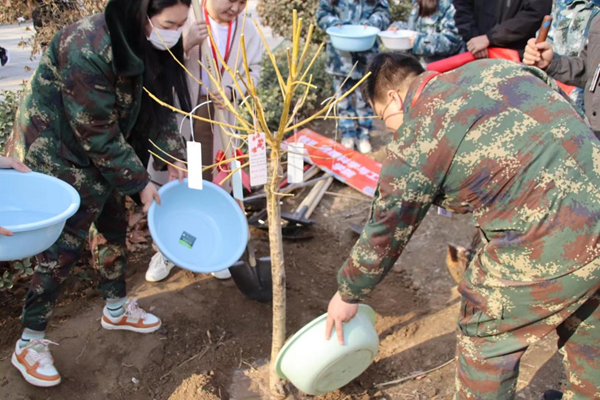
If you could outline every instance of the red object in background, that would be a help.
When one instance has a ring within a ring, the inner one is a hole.
[[[217,175],[213,179],[213,183],[214,183],[220,186],[223,181],[229,174],[231,172],[230,163],[225,163],[214,167],[218,170]],[[248,174],[242,168],[241,172],[242,176],[242,181],[243,185],[249,193],[251,193],[250,178]],[[218,150],[216,157],[216,164],[223,162],[226,158],[225,154],[222,150]],[[244,156],[243,150],[239,149],[235,149],[236,157]]]
[[[460,54],[428,64],[427,67],[427,71],[436,71],[442,73],[458,68],[477,59],[469,52],[465,52]],[[488,58],[493,59],[502,59],[517,62],[521,62],[518,52],[512,49],[498,48],[488,48]],[[559,87],[568,95],[576,88],[573,86],[569,86],[557,81]]]
[[[370,197],[374,197],[376,187],[381,169],[381,164],[357,151],[348,149],[335,141],[319,134],[309,129],[304,129],[285,141],[287,143],[300,142],[305,144],[305,158],[310,163],[317,166],[322,170],[329,172],[338,180],[360,191]]]

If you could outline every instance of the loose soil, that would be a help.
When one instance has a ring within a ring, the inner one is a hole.
[[[166,399],[170,400],[267,399],[267,369],[270,352],[271,306],[246,300],[231,280],[225,281],[175,268],[167,280],[150,284],[143,279],[152,251],[150,247],[138,246],[131,255],[128,279],[130,295],[139,298],[140,304],[163,319],[163,326],[156,334],[144,335],[127,332],[109,332],[99,328],[103,301],[91,282],[82,280],[83,272],[69,281],[48,329],[48,338],[60,344],[52,349],[56,364],[63,377],[63,383],[56,388],[42,389],[28,385],[10,363],[11,354],[20,333],[19,316],[24,290],[0,294],[0,400],[48,400],[52,399],[119,400]],[[469,216],[455,216],[451,219],[439,215],[432,209],[394,268],[367,301],[377,312],[376,327],[380,337],[380,351],[375,363],[360,377],[342,389],[316,398],[321,400],[382,399],[448,399],[452,398],[455,364],[450,364],[424,377],[380,390],[375,385],[439,366],[454,357],[456,319],[460,298],[445,265],[446,243],[469,245],[473,231]],[[345,260],[357,237],[349,228],[349,222],[363,222],[368,212],[369,199],[338,182],[329,190],[337,195],[326,195],[313,216],[317,223],[311,230],[315,238],[302,242],[284,242],[287,277],[288,336],[325,311],[336,289],[336,272]],[[518,399],[540,399],[546,389],[559,389],[565,378],[560,358],[556,353],[556,337],[548,337],[527,352],[521,364]],[[268,255],[268,238],[264,232],[254,230],[259,255]],[[373,139],[377,159],[382,160],[386,133],[376,132]],[[313,398],[300,393],[288,385],[290,399]],[[291,211],[301,195],[284,201],[284,209]],[[329,127],[317,126],[315,130],[323,132]]]

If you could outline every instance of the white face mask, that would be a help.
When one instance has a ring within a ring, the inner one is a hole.
[[[182,34],[183,26],[176,30],[161,29],[154,27],[150,35],[147,39],[156,49],[161,50],[166,50],[165,46],[170,49],[174,47],[178,42]]]

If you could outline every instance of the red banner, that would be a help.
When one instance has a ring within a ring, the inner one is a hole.
[[[381,164],[357,151],[348,149],[344,147],[339,143],[333,140],[323,136],[309,129],[303,129],[295,135],[291,137],[286,141],[287,143],[298,142],[305,143],[306,161],[333,175],[338,180],[360,191],[370,197],[374,197],[376,187],[381,169]]]

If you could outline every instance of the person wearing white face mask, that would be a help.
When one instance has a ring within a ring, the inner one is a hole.
[[[189,110],[190,105],[184,72],[164,47],[169,47],[178,59],[183,60],[182,28],[187,19],[190,0],[110,0],[104,12],[71,25],[56,34],[42,58],[19,110],[13,133],[7,144],[8,155],[26,163],[33,170],[54,176],[72,185],[81,196],[81,206],[75,215],[69,219],[58,241],[48,250],[36,256],[37,264],[21,317],[25,331],[15,347],[11,361],[28,383],[43,387],[56,386],[61,380],[48,347],[51,342],[45,339],[45,331],[61,287],[80,255],[91,225],[96,225],[90,239],[95,268],[99,271],[101,292],[106,301],[100,324],[105,329],[150,333],[160,328],[162,320],[140,308],[135,300],[127,300],[125,283],[127,218],[124,202],[126,196],[137,198],[147,211],[154,200],[160,205],[160,198],[147,171],[149,140],[174,157],[185,159],[185,145],[177,130],[176,119],[171,111],[159,105],[144,92],[143,87],[171,105],[176,97],[181,108]],[[157,164],[156,169],[166,169],[169,179],[183,179],[186,175],[178,168]]]
[[[260,78],[263,48],[261,39],[249,15],[244,27],[244,11],[246,7],[246,0],[205,0],[202,7],[203,21],[197,21],[194,11],[190,9],[187,22],[183,31],[183,45],[185,53],[185,65],[195,78],[187,76],[187,83],[192,104],[202,104],[211,100],[206,89],[210,84],[208,74],[202,70],[198,61],[201,57],[201,46],[208,37],[208,21],[216,44],[216,49],[210,44],[211,56],[217,58],[217,49],[232,71],[244,71],[243,57],[238,55],[243,27],[244,41],[251,78],[256,85]],[[210,165],[218,161],[223,149],[220,138],[219,127],[199,121],[194,120],[194,139],[202,143],[202,159],[204,165]],[[161,253],[157,252],[152,258],[145,278],[152,283],[165,279],[175,265],[164,257]],[[234,99],[240,101],[246,94],[236,92],[233,80],[218,61],[222,86],[230,101]],[[217,100],[213,99],[212,104],[199,107],[196,114],[205,118],[214,118],[214,107],[224,107]],[[159,186],[168,182],[167,173],[156,171],[150,162],[149,171],[153,181]],[[186,141],[191,139],[191,131],[188,122],[182,124],[184,116],[178,115],[178,122],[182,129],[182,134]],[[231,276],[227,269],[213,274],[218,279],[227,279]],[[204,180],[213,181],[215,171],[206,170],[204,174]],[[236,125],[234,115],[226,112],[229,124]],[[201,80],[205,85],[199,86],[196,80]]]

